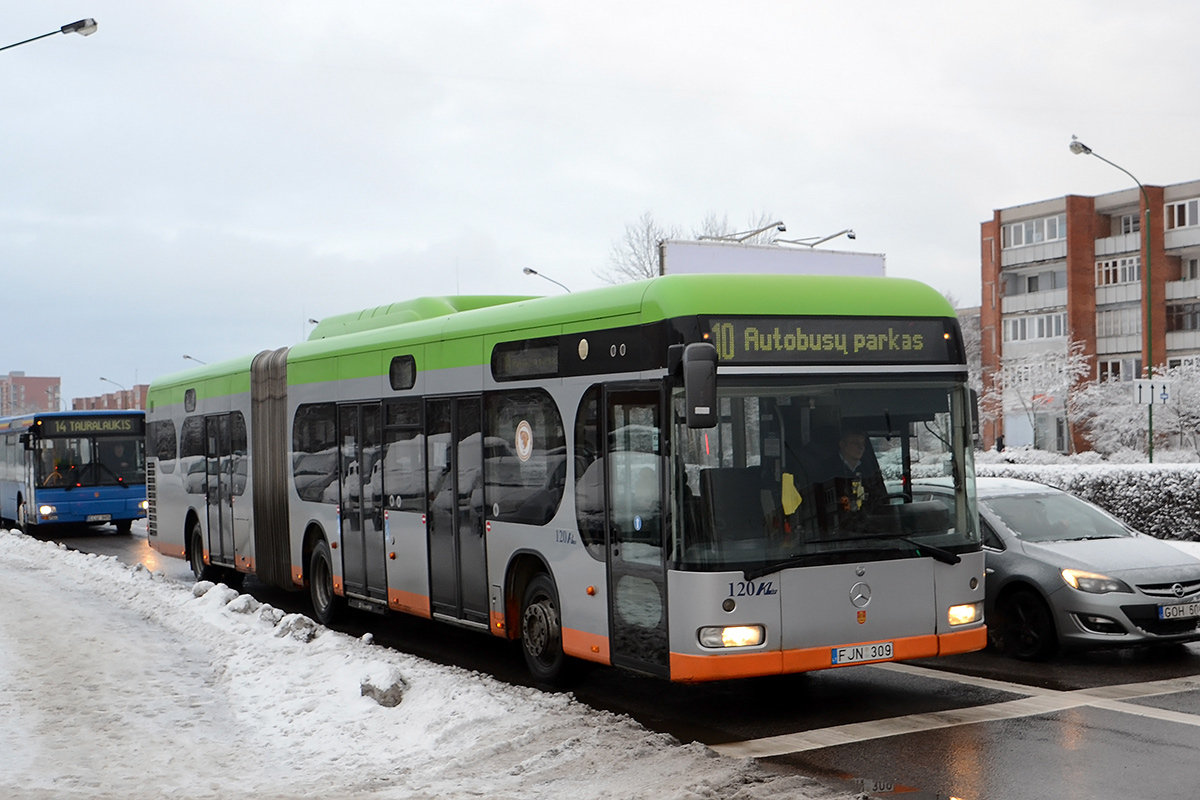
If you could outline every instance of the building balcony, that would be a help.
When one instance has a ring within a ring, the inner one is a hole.
[[[1171,250],[1200,245],[1200,226],[1191,226],[1193,227],[1178,228],[1166,231],[1164,235],[1164,246],[1167,251]]]
[[[1130,283],[1107,286],[1097,287],[1096,292],[1096,302],[1097,306],[1120,303],[1140,302],[1142,295],[1141,282]]]
[[[1062,308],[1066,306],[1067,300],[1067,289],[1063,289],[1006,296],[1002,298],[1001,308],[1002,314],[1009,314],[1029,312],[1047,309]]]
[[[1096,351],[1098,355],[1105,355],[1141,353],[1144,338],[1140,334],[1135,334],[1104,337],[1096,337]]]
[[[1200,348],[1200,331],[1176,331],[1166,333],[1166,346],[1168,353],[1172,353],[1181,351],[1190,352],[1194,352]]]
[[[1143,240],[1140,232],[1135,232],[1095,240],[1095,255],[1098,257],[1140,253],[1143,247]]]
[[[1005,267],[1042,262],[1057,259],[1065,259],[1067,251],[1065,240],[1057,240],[1052,242],[1008,248],[1001,251],[1001,268]]]
[[[1200,280],[1186,280],[1184,281],[1170,281],[1165,284],[1166,294],[1166,299],[1170,300],[1189,299],[1200,298]]]

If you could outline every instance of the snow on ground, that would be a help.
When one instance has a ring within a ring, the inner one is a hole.
[[[628,718],[594,710],[566,696],[508,685],[477,673],[435,664],[318,626],[306,617],[284,613],[221,585],[184,586],[149,571],[0,529],[0,736],[0,795],[9,800],[193,798],[573,798],[737,798],[828,798],[844,796],[809,780],[768,774],[751,761],[738,761],[645,729]],[[372,698],[368,686],[387,703],[386,691],[403,692],[400,704],[389,707]]]

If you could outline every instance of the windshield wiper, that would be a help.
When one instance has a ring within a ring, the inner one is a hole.
[[[848,543],[881,540],[895,540],[902,541],[916,548],[919,556],[927,555],[942,563],[953,565],[961,562],[960,556],[943,548],[920,542],[907,536],[892,534],[840,538],[835,541]],[[743,570],[745,580],[750,581],[769,574],[791,568],[805,566],[816,556],[832,553],[854,552],[851,550],[830,550],[788,560],[777,564]]]

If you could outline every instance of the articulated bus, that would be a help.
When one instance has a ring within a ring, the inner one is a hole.
[[[682,682],[779,674],[973,651],[985,646],[983,564],[974,493],[971,408],[962,338],[953,310],[939,293],[917,282],[890,278],[744,275],[669,275],[645,281],[553,297],[448,297],[419,299],[323,319],[303,343],[167,376],[153,383],[148,394],[149,539],[155,550],[189,560],[197,578],[238,582],[247,572],[272,585],[309,592],[317,619],[329,623],[345,608],[415,614],[519,641],[534,678],[553,683],[575,657]],[[952,503],[914,499],[911,480],[932,475],[952,477]],[[837,476],[831,464],[846,433],[857,442],[861,474]]]
[[[133,520],[146,517],[145,414],[139,410],[111,411],[47,412],[0,418],[0,518],[28,531],[66,525],[113,524],[121,533],[129,533]]]

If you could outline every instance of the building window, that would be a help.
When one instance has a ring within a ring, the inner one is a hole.
[[[1010,223],[1002,226],[1002,245],[1003,249],[1059,240],[1066,238],[1066,222],[1065,213],[1053,216],[1039,219]]]
[[[1096,312],[1097,323],[1096,332],[1097,337],[1109,337],[1141,334],[1142,322],[1141,309],[1135,306]]]
[[[1105,361],[1099,361],[1097,365],[1099,379],[1103,381],[1109,380],[1116,381],[1132,381],[1141,375],[1142,363],[1140,358],[1125,358],[1123,359],[1113,359]]]
[[[1165,224],[1167,230],[1178,228],[1195,226],[1200,223],[1200,199],[1191,199],[1165,205]]]
[[[1188,331],[1200,330],[1200,302],[1189,302],[1187,303],[1171,304],[1167,305],[1167,332]]]
[[[1140,256],[1133,256],[1096,261],[1096,287],[1133,283],[1140,279]]]
[[[1133,213],[1135,214],[1124,214],[1119,218],[1120,234],[1127,234],[1140,232],[1141,214]]]
[[[1004,320],[1003,327],[1003,336],[1005,342],[1063,337],[1066,332],[1066,312],[1045,315],[1011,318]]]
[[[1181,269],[1181,280],[1193,280],[1200,279],[1200,258],[1186,258],[1182,260]]]

